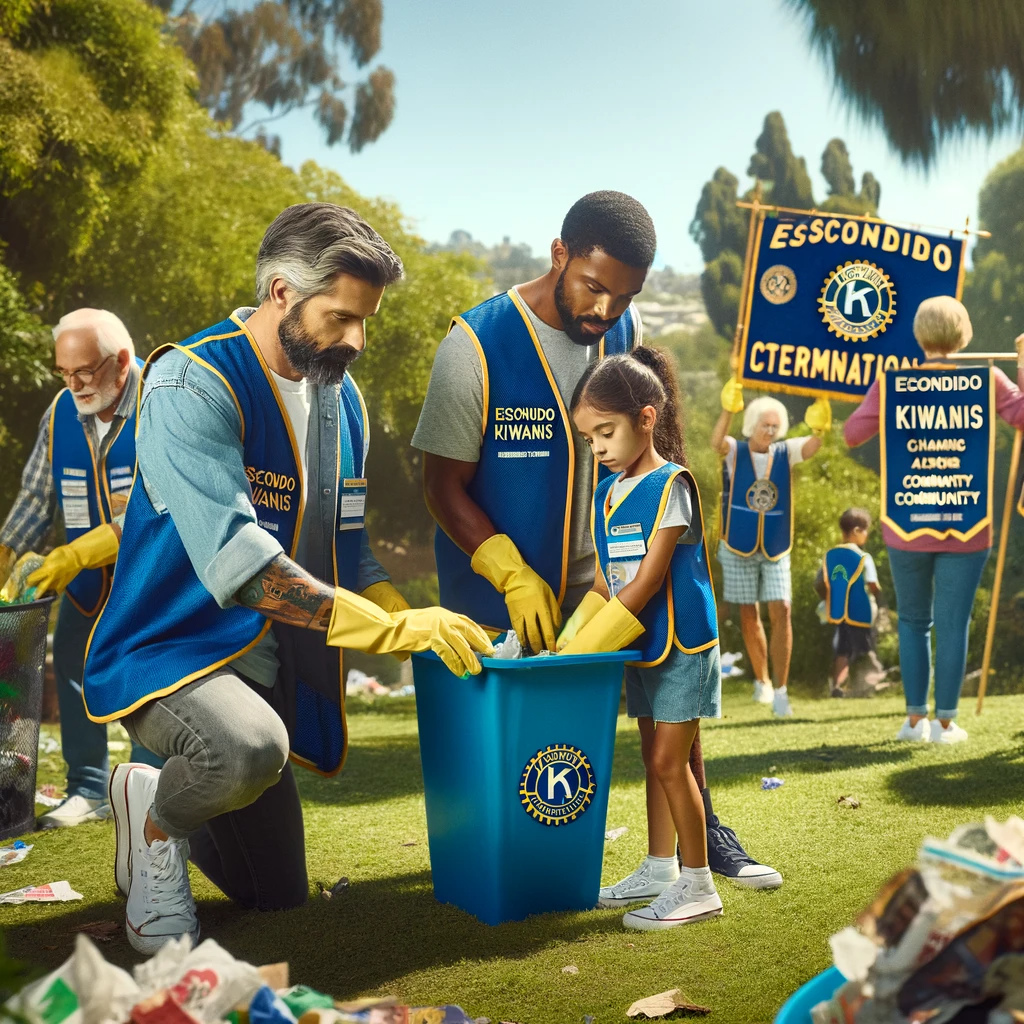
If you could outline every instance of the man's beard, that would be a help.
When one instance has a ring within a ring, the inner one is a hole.
[[[336,344],[325,348],[320,346],[302,323],[302,312],[307,300],[303,299],[287,312],[281,321],[278,331],[279,339],[282,349],[292,368],[310,382],[319,385],[336,385],[342,383],[349,366],[360,355],[360,351],[345,343]]]
[[[571,341],[579,345],[588,346],[598,343],[602,335],[612,328],[621,317],[605,320],[596,317],[576,316],[567,301],[564,290],[564,280],[566,271],[564,268],[556,283],[554,294],[554,301],[565,331]],[[581,329],[584,324],[600,325],[602,329],[601,333],[595,334],[587,334]]]
[[[115,380],[103,385],[84,398],[72,391],[72,396],[78,413],[84,415],[96,414],[109,408],[119,400],[122,389],[117,383]]]

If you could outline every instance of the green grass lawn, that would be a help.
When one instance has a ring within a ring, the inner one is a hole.
[[[888,876],[912,861],[923,835],[945,835],[960,822],[1019,812],[1024,786],[1024,702],[1018,697],[993,697],[979,719],[968,701],[962,719],[972,738],[960,747],[911,746],[894,742],[903,703],[897,696],[867,701],[795,700],[796,717],[783,723],[749,701],[749,684],[728,683],[724,719],[705,724],[704,749],[717,811],[756,855],[781,870],[787,881],[778,892],[747,892],[722,883],[723,918],[661,933],[626,933],[614,911],[548,915],[493,928],[433,899],[413,699],[385,700],[350,716],[352,748],[345,771],[334,781],[299,772],[306,813],[307,856],[313,897],[303,909],[271,915],[237,911],[196,873],[192,877],[204,934],[253,964],[290,960],[293,978],[339,997],[392,993],[414,1004],[457,1002],[473,1015],[523,1024],[567,1024],[591,1013],[598,1024],[626,1021],[625,1011],[634,999],[678,986],[692,1001],[709,1006],[720,1023],[769,1022],[789,993],[830,963],[828,936],[848,923]],[[113,892],[113,825],[105,823],[34,836],[36,847],[24,863],[0,871],[0,891],[66,878],[85,897],[81,904],[0,907],[0,919],[11,953],[40,967],[54,967],[70,953],[75,928],[89,921],[122,920],[123,905]],[[622,717],[619,729],[607,827],[629,826],[629,834],[606,847],[603,878],[611,883],[630,871],[646,852],[642,770],[635,726]],[[126,966],[137,959],[121,934],[102,947],[107,958]],[[315,879],[332,883],[345,874],[351,888],[328,903],[315,897]],[[769,773],[786,779],[781,790],[762,792],[759,779]],[[41,780],[56,779],[60,766],[52,755],[41,765]],[[837,798],[848,793],[861,801],[858,809],[838,807]]]

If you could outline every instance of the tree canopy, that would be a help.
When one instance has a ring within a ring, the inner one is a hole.
[[[867,122],[880,124],[893,148],[907,162],[929,167],[942,142],[975,133],[990,137],[1008,126],[1019,130],[1024,123],[1024,6],[1017,0],[974,0],[970,4],[949,0],[903,0],[899,3],[871,2],[850,5],[827,0],[785,0],[803,19],[811,43],[825,59],[840,93]]]
[[[261,0],[252,6],[225,5],[217,0],[150,0],[169,15],[176,38],[196,68],[199,81],[197,100],[217,119],[242,134],[255,138],[274,151],[279,151],[279,141],[266,126],[296,109],[309,108],[330,146],[345,140],[353,153],[377,139],[391,123],[395,106],[395,74],[382,64],[368,70],[381,45],[383,0]]]
[[[855,214],[877,213],[882,188],[871,172],[863,173],[860,191],[855,191],[855,179],[847,147],[842,139],[834,138],[828,142],[822,156],[821,170],[829,186],[829,196],[821,203],[816,202],[805,159],[794,154],[781,112],[771,112],[766,117],[747,171],[762,186],[761,201],[767,205]],[[702,278],[702,293],[709,318],[721,334],[731,337],[737,318],[749,219],[747,211],[736,207],[737,199],[753,199],[754,188],[748,189],[741,197],[739,180],[726,168],[720,167],[703,187],[690,228],[691,235],[700,247],[706,265]]]

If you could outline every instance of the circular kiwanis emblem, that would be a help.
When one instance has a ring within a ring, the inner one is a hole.
[[[761,478],[756,480],[751,484],[746,493],[746,503],[751,510],[761,514],[772,510],[778,502],[778,489],[772,481],[766,478]]]
[[[764,272],[760,279],[760,291],[764,298],[772,304],[779,305],[787,303],[795,296],[797,288],[796,275],[792,269],[784,265],[773,265]]]
[[[829,331],[849,341],[866,341],[885,331],[895,314],[895,291],[888,276],[875,264],[864,261],[850,261],[827,276],[819,300],[819,310]]]
[[[595,790],[594,774],[586,755],[576,747],[556,743],[539,752],[527,763],[520,780],[519,793],[523,807],[534,819],[548,826],[572,822],[589,807]]]

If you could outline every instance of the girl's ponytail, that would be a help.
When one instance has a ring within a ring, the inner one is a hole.
[[[652,406],[658,411],[654,437],[654,448],[663,458],[678,464],[685,464],[686,455],[683,430],[680,419],[678,383],[670,355],[662,350],[638,346],[627,355],[610,356],[590,364],[578,383],[571,405],[572,411],[585,402],[600,410],[625,414],[636,422],[643,407]]]
[[[661,383],[665,394],[664,405],[659,411],[654,433],[655,450],[666,459],[681,465],[685,464],[686,454],[684,433],[681,418],[678,380],[671,357],[665,350],[636,345],[630,352],[630,358],[653,371]]]

